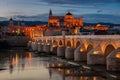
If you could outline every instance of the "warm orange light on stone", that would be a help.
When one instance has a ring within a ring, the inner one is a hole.
[[[54,48],[58,46],[54,45],[52,47]]]
[[[78,30],[77,27],[74,31],[74,34],[77,35],[78,34]]]
[[[116,54],[116,58],[120,58],[120,52]]]
[[[94,51],[93,54],[95,54],[95,55],[99,53],[99,51]]]
[[[79,27],[83,26],[83,24],[82,17],[78,18],[74,18],[74,17],[69,11],[66,15],[62,16],[54,16],[52,15],[52,11],[50,11],[49,16],[48,22],[48,26],[58,26],[59,28],[60,25],[70,28],[74,26]],[[62,21],[62,22],[61,23],[61,21]]]
[[[80,51],[81,52],[83,52],[85,50],[81,48]]]
[[[40,42],[37,43],[40,44]]]

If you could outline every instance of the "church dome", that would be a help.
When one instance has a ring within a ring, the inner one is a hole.
[[[100,24],[95,25],[98,27],[103,26]]]
[[[72,15],[69,11],[66,15]]]

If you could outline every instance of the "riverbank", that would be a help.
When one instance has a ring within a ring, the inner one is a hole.
[[[13,47],[26,47],[29,40],[26,36],[7,36],[6,38],[2,39],[0,39],[0,49],[3,49]]]

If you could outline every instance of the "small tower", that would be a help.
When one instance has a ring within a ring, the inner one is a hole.
[[[52,16],[52,10],[50,8],[49,16],[49,20]]]
[[[9,26],[13,27],[14,25],[13,19],[11,17],[9,21]]]

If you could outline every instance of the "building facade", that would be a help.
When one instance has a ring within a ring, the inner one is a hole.
[[[74,17],[69,11],[66,15],[62,16],[53,16],[52,11],[51,9],[49,13],[48,26],[51,27],[55,27],[53,26],[60,27],[66,27],[70,28],[74,26],[77,27],[82,27],[83,26],[83,22],[82,17],[78,18],[74,18]]]

